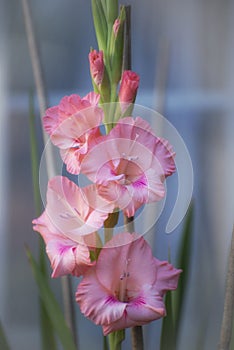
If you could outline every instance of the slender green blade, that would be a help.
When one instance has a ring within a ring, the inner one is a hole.
[[[72,335],[69,329],[66,324],[63,314],[57,301],[54,296],[48,283],[47,279],[41,271],[39,266],[33,257],[29,249],[26,248],[27,255],[32,268],[33,273],[39,289],[39,293],[42,300],[49,316],[50,320],[57,335],[64,349],[76,350],[76,346],[75,346]]]
[[[173,308],[175,317],[176,335],[177,336],[181,319],[181,315],[183,307],[185,295],[187,287],[190,271],[191,250],[192,232],[193,217],[194,211],[194,207],[193,203],[191,203],[186,216],[182,236],[181,245],[179,251],[178,258],[177,267],[181,268],[183,271],[179,279],[178,286],[177,290],[173,294]]]
[[[29,97],[29,126],[30,142],[31,160],[32,178],[34,199],[35,211],[37,216],[41,215],[42,206],[40,193],[39,182],[39,171],[38,150],[36,130],[35,115],[33,100],[33,94],[31,93]],[[47,312],[46,308],[41,298],[39,302],[40,314],[40,326],[41,332],[42,350],[56,350],[56,342],[54,334],[53,327],[49,318]],[[43,273],[45,278],[48,278],[46,259],[45,246],[43,241],[41,237],[39,239],[39,263],[41,272]]]
[[[92,0],[92,9],[93,21],[95,29],[96,36],[98,44],[99,50],[103,50],[105,52],[107,41],[107,35],[108,31],[106,19],[105,14],[102,3],[100,0]]]
[[[173,317],[172,300],[172,291],[168,291],[166,295],[165,301],[166,311],[167,309],[167,314],[168,315],[163,318],[161,334],[160,345],[160,350],[175,350],[176,348],[175,330],[175,326]]]
[[[103,350],[109,350],[108,343],[108,341],[107,336],[103,336]]]
[[[2,325],[0,321],[0,349],[3,350],[10,350],[9,344],[8,344],[6,336]]]
[[[36,134],[35,115],[33,101],[33,97],[32,92],[29,97],[29,127],[30,141],[31,161],[32,181],[33,185],[34,203],[35,205],[36,215],[40,215],[42,206],[39,185],[39,170],[38,151],[37,138]]]

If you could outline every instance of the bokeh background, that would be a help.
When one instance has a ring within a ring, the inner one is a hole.
[[[141,80],[137,103],[159,110],[176,128],[185,141],[192,160],[194,171],[194,193],[195,215],[191,259],[192,263],[185,303],[178,350],[208,350],[217,348],[222,314],[225,278],[234,211],[234,9],[234,0],[154,0],[136,1],[130,0],[126,4],[132,4],[132,68],[140,74]],[[31,176],[28,112],[29,108],[29,92],[35,89],[20,0],[1,0],[0,5],[0,277],[0,317],[13,350],[40,349],[37,291],[25,253],[25,245],[29,246],[36,256],[38,239],[31,227],[31,221],[35,216]],[[91,47],[97,48],[91,16],[91,0],[66,0],[46,1],[30,0],[38,40],[41,54],[50,104],[57,103],[63,95],[73,93],[86,94],[91,88],[87,55]],[[175,256],[183,223],[169,236],[164,233],[169,213],[166,212],[154,229],[155,254],[162,259],[167,258],[169,245],[172,252],[172,260]],[[76,307],[79,324],[79,339],[82,349],[101,349],[101,329],[83,318]],[[145,330],[147,336],[146,350],[158,350],[161,323],[157,321]],[[60,282],[56,280],[53,284],[57,297],[61,301]],[[39,120],[38,131],[41,151],[42,145]],[[176,181],[172,180],[169,190]],[[173,206],[169,199],[168,206]],[[74,291],[77,284],[74,280]]]

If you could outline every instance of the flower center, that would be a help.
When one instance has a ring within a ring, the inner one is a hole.
[[[127,259],[125,263],[125,268],[120,276],[119,290],[119,294],[118,297],[119,301],[124,302],[128,302],[127,287],[128,278],[130,277],[130,273],[128,271],[128,265],[130,261],[130,259]]]

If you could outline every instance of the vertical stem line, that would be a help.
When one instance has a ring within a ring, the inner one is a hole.
[[[124,42],[124,47],[123,66],[123,70],[130,70],[131,68],[131,6],[129,5],[130,6],[125,6],[126,22],[125,20]],[[142,350],[144,349],[143,340],[143,333],[142,326],[136,326],[131,328],[131,330],[132,350]],[[126,216],[124,216],[124,223],[126,230],[126,231],[131,233],[134,232],[134,217],[129,218]]]
[[[25,25],[26,33],[31,61],[38,99],[40,113],[41,117],[43,116],[48,104],[46,95],[45,82],[39,52],[38,46],[36,40],[35,33],[32,20],[32,16],[30,8],[27,0],[22,0],[22,6]],[[48,175],[49,178],[55,174],[53,156],[52,152],[52,148],[47,144],[45,155]],[[44,143],[45,147],[49,139],[42,127]]]
[[[124,39],[124,45],[123,64],[123,70],[130,70],[131,68],[131,6],[129,5],[127,6],[125,6],[125,12],[126,18],[125,22]]]
[[[224,305],[223,317],[221,327],[219,347],[217,348],[220,350],[229,350],[230,348],[230,344],[232,333],[233,318],[234,308],[234,227],[233,225],[233,229],[231,241],[231,247],[229,256],[227,276],[226,279],[226,287]]]
[[[48,104],[46,95],[45,82],[39,51],[34,28],[33,23],[31,11],[29,5],[28,0],[22,0],[22,6],[26,33],[31,61],[38,99],[40,113],[41,117],[43,116]],[[72,294],[71,282],[68,276],[62,277],[62,286],[64,306],[65,318],[68,326],[71,330],[75,343],[77,343],[76,338],[75,312],[73,303]],[[47,173],[49,179],[55,175],[54,159],[53,156],[52,147],[50,143],[47,144],[49,137],[45,133],[42,126],[43,138],[45,147],[45,154],[47,169]]]

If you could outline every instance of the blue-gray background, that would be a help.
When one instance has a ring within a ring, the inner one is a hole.
[[[194,188],[195,216],[191,272],[179,345],[179,350],[208,350],[217,348],[222,313],[226,266],[234,213],[234,137],[234,41],[234,2],[230,0],[156,0],[128,1],[132,6],[132,67],[142,76],[137,103],[162,110],[183,137],[191,156],[194,169]],[[37,290],[26,258],[24,246],[28,244],[36,255],[37,249],[37,235],[31,230],[31,219],[36,216],[33,204],[30,163],[28,115],[28,94],[34,85],[25,32],[20,0],[1,0],[0,7],[0,274],[0,318],[3,323],[13,350],[40,349],[38,329],[38,305]],[[64,94],[75,93],[87,93],[91,88],[87,56],[91,46],[96,47],[91,15],[91,6],[89,0],[66,0],[46,1],[30,0],[44,68],[46,75],[46,83],[51,103],[57,103]],[[155,237],[155,254],[162,259],[166,258],[169,244],[174,258],[180,236],[181,226],[170,237],[164,234],[167,214],[159,223]],[[79,329],[81,349],[101,349],[101,329],[94,326],[80,315],[77,306],[77,316],[81,325]],[[145,329],[147,336],[146,350],[158,350],[160,321]],[[60,284],[56,281],[55,288],[60,299]],[[169,189],[173,187],[168,181]]]

